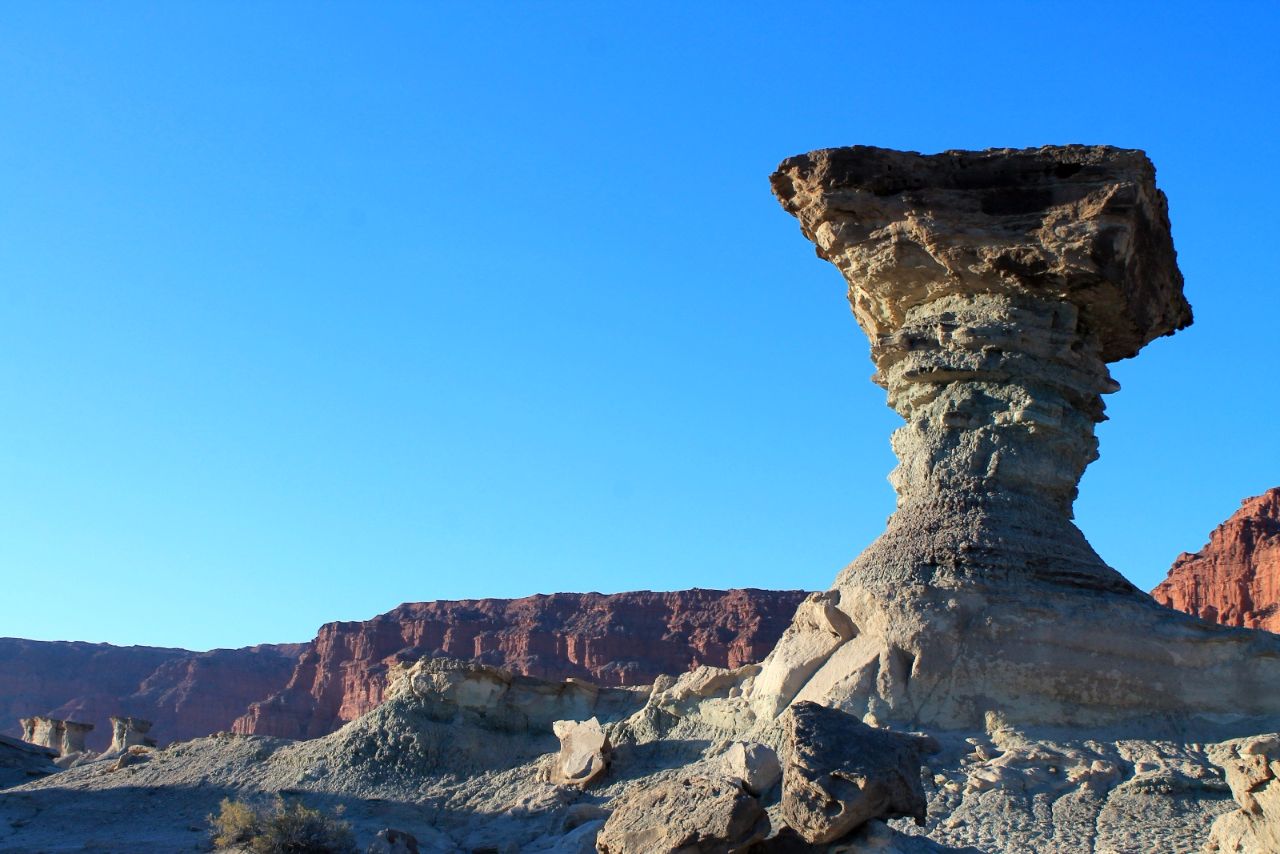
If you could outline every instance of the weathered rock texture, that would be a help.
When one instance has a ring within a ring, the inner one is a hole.
[[[87,751],[86,742],[86,735],[94,729],[94,725],[89,723],[57,719],[45,716],[32,716],[34,717],[21,719],[22,740],[31,744],[57,751],[59,756],[82,754]]]
[[[1212,532],[1208,544],[1195,554],[1184,553],[1176,559],[1167,578],[1151,592],[1155,599],[1165,605],[1226,625],[1280,631],[1280,486],[1243,502],[1240,509]]]
[[[737,781],[725,778],[690,775],[650,786],[637,787],[619,803],[598,834],[597,847],[602,854],[656,854],[660,852],[681,852],[685,854],[733,854],[748,851],[753,843],[764,838],[769,829],[768,819],[757,798],[744,790]]]
[[[1225,777],[1239,809],[1222,815],[1213,824],[1207,849],[1211,852],[1280,852],[1280,734],[1272,734],[1236,740],[1213,746],[1209,751],[1210,758],[1225,771]]]
[[[596,717],[584,721],[555,721],[552,730],[560,741],[560,750],[553,765],[550,777],[552,782],[564,785],[586,785],[604,773],[610,761],[612,749],[607,736]]]
[[[540,595],[514,600],[488,599],[407,604],[369,621],[326,624],[302,656],[285,689],[252,707],[234,723],[235,732],[306,738],[327,734],[382,702],[389,667],[426,656],[445,656],[498,666],[520,674],[549,679],[578,678],[609,686],[648,685],[661,673],[682,673],[701,664],[733,667],[762,659],[775,644],[805,593],[801,591],[725,590]]]
[[[107,752],[111,753],[122,752],[135,745],[153,747],[157,746],[157,740],[148,734],[153,726],[152,722],[141,718],[112,716],[110,720],[112,731],[112,739]]]
[[[854,315],[870,340],[877,381],[906,423],[893,436],[898,507],[884,534],[838,577],[829,602],[851,625],[827,615],[789,633],[763,666],[753,702],[758,714],[779,710],[795,700],[812,700],[860,714],[950,728],[981,726],[992,714],[1028,724],[1094,724],[1151,714],[1264,713],[1280,710],[1280,643],[1273,637],[1214,628],[1162,608],[1103,563],[1070,520],[1078,479],[1098,450],[1093,426],[1104,418],[1101,395],[1117,390],[1106,363],[1133,356],[1147,343],[1191,323],[1173,248],[1164,195],[1156,188],[1154,169],[1142,152],[1106,147],[1066,146],[925,155],[863,147],[823,150],[784,161],[772,178],[773,190],[819,251],[844,274]]]
[[[0,735],[0,789],[22,784],[55,773],[61,770],[53,763],[59,756],[58,751],[6,736]]]
[[[327,624],[311,643],[261,646],[198,653],[175,649],[0,638],[0,732],[18,736],[17,719],[37,714],[101,723],[87,741],[91,750],[106,751],[111,733],[105,722],[113,714],[154,720],[153,734],[163,743],[228,730],[309,738],[328,733],[382,702],[390,667],[434,653],[475,660],[550,679],[576,677],[607,685],[643,684],[664,672],[682,672],[700,664],[734,666],[764,658],[786,626],[803,591],[693,590],[664,593],[578,594],[408,604],[368,621]]]
[[[784,723],[786,764],[783,777],[782,814],[790,828],[808,843],[821,844],[838,840],[872,820],[911,817],[920,825],[925,824],[927,804],[919,776],[924,757],[921,742],[912,736],[875,729],[840,711],[804,701],[789,708]]]

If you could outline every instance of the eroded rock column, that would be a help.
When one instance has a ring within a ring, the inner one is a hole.
[[[891,476],[902,510],[956,518],[960,507],[1001,514],[1007,506],[1068,520],[1083,469],[1098,456],[1094,425],[1104,419],[1101,395],[1117,390],[1105,364],[1137,353],[1147,342],[1191,323],[1170,235],[1165,198],[1155,185],[1154,170],[1142,152],[1106,147],[1067,146],[1018,151],[952,152],[929,156],[864,147],[824,150],[786,160],[772,177],[773,190],[823,257],[841,269],[855,316],[870,340],[876,382],[887,390],[889,403],[907,422],[892,437],[899,464]],[[1117,583],[1108,573],[1098,573],[1102,585]]]
[[[756,718],[772,719],[793,703],[809,700],[880,719],[956,728],[1012,723],[1093,724],[1155,714],[1280,714],[1280,645],[1274,638],[1218,632],[1160,607],[1102,561],[1070,520],[1079,478],[1098,452],[1094,428],[1104,417],[1102,395],[1118,390],[1106,367],[1192,322],[1172,242],[1166,202],[1143,152],[1100,146],[1064,146],[1022,150],[954,151],[928,155],[864,147],[823,150],[787,159],[770,179],[775,193],[823,257],[842,272],[855,318],[870,340],[875,379],[905,423],[891,438],[899,463],[890,477],[899,500],[885,532],[837,578],[822,607],[847,619],[848,628],[834,634],[800,612],[754,681],[749,698]]]

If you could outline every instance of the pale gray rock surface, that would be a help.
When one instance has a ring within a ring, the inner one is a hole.
[[[769,828],[767,816],[758,799],[742,788],[738,781],[729,778],[690,775],[671,780],[634,787],[615,804],[614,810],[599,832],[596,848],[603,854],[657,854],[661,852],[679,852],[683,854],[731,854],[748,851],[751,845],[767,836]]]
[[[109,718],[112,728],[112,739],[106,753],[121,753],[131,747],[137,745],[149,747],[155,747],[157,743],[155,738],[148,735],[153,725],[152,721],[136,717],[122,716],[113,716]]]
[[[605,772],[609,764],[612,748],[598,718],[594,717],[586,721],[556,721],[553,725],[553,732],[560,741],[560,749],[552,768],[551,781],[558,784],[586,786]]]
[[[1211,852],[1280,852],[1280,734],[1271,734],[1235,740],[1211,747],[1209,754],[1215,763],[1224,769],[1226,780],[1239,809],[1223,814],[1213,824],[1207,849]]]
[[[734,741],[725,753],[723,761],[723,770],[726,776],[740,781],[744,788],[753,795],[760,796],[772,789],[782,776],[782,769],[776,752],[769,746],[754,742]]]
[[[873,728],[838,710],[803,701],[789,708],[783,721],[785,763],[780,811],[788,826],[809,844],[822,844],[839,840],[873,819],[910,817],[923,826],[926,816],[926,800],[921,786],[922,742],[911,736]]]

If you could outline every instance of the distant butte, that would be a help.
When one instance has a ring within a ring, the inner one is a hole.
[[[1280,486],[1243,501],[1240,509],[1213,531],[1207,544],[1197,553],[1184,553],[1177,558],[1165,580],[1152,591],[1153,598],[1168,606],[1225,625],[1280,632]]]

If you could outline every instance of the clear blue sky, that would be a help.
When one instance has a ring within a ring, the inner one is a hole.
[[[1143,588],[1154,586],[1180,550],[1195,550],[1243,498],[1280,483],[1276,234],[1280,142],[1275,4],[635,3],[448,4],[62,3],[5,4],[0,23],[0,635],[204,647],[309,639],[322,621],[367,618],[405,601],[576,591],[748,586],[821,588],[880,531],[893,506],[888,435],[894,426],[834,268],[820,261],[768,192],[767,176],[784,156],[855,142],[923,151],[1082,142],[1146,148],[1160,172],[1196,324],[1113,369],[1124,390],[1110,397],[1100,459],[1086,474],[1076,515],[1100,554]]]

